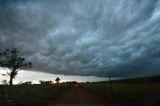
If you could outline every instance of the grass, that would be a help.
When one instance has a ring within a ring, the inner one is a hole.
[[[82,85],[92,90],[108,97],[111,98],[113,97],[114,101],[123,102],[133,102],[137,103],[154,102],[158,102],[160,98],[160,78],[158,77],[156,78],[153,77],[149,78],[139,78],[123,80],[112,81],[112,87],[113,93],[111,93],[110,85],[108,81],[104,82],[100,82],[88,83]]]
[[[8,98],[6,96],[6,92],[10,100],[12,100],[14,104],[44,104],[48,103],[55,102],[55,101],[59,95],[63,94],[66,91],[72,86],[68,84],[59,84],[61,85],[56,86],[58,85],[19,85],[9,86],[1,85],[0,88],[1,92],[0,93],[0,104],[3,104]]]
[[[112,81],[112,87],[113,93],[111,93],[110,85],[108,81],[100,82],[86,83],[80,84],[83,86],[90,89],[91,90],[100,94],[106,96],[115,102],[121,103],[119,102],[138,103],[142,103],[146,104],[153,103],[158,103],[160,99],[160,77],[152,77],[150,78],[141,78],[129,79]],[[6,101],[10,99],[12,100],[14,104],[48,104],[56,102],[57,98],[59,98],[59,96],[63,94],[73,86],[75,84],[71,84],[63,83],[65,84],[55,85],[16,85],[12,86],[4,85],[0,85],[0,106],[5,103],[6,103]],[[7,94],[9,98],[6,97],[6,93]],[[149,105],[152,106],[154,105]]]

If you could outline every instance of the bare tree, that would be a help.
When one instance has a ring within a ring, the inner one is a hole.
[[[0,53],[0,67],[4,68],[8,68],[7,69],[6,75],[9,75],[10,78],[9,83],[11,85],[13,85],[13,80],[18,73],[18,71],[22,70],[23,69],[28,69],[32,67],[32,63],[31,62],[27,62],[26,63],[25,58],[19,56],[19,51],[15,48],[11,50],[10,49],[6,49],[6,50]]]

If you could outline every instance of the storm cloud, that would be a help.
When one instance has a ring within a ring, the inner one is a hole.
[[[4,50],[6,48],[18,48],[20,51],[22,56],[24,56],[33,63],[34,66],[32,70],[41,72],[62,74],[67,75],[98,76],[105,77],[109,75],[116,77],[145,76],[156,75],[160,75],[160,0],[131,0],[133,1],[125,0],[79,0],[81,1],[73,0],[13,0],[6,0],[4,1],[0,1],[0,50]]]

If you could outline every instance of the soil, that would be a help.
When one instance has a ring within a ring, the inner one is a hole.
[[[58,98],[58,100],[57,104],[109,104],[110,102],[108,98],[99,94],[95,93],[96,92],[90,91],[90,90],[83,87],[77,86],[76,86],[72,88],[63,95]]]

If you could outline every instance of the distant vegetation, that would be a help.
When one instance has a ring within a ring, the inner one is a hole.
[[[40,84],[44,85],[48,85],[53,84],[53,81],[46,81],[40,80],[40,82],[39,80]]]

